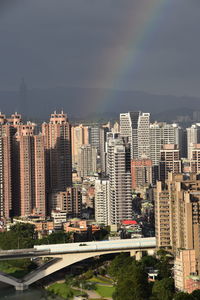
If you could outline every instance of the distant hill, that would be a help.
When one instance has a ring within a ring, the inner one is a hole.
[[[90,119],[92,120],[115,119],[120,112],[139,110],[152,113],[153,118],[160,120],[173,120],[178,115],[190,114],[196,110],[200,111],[200,99],[193,97],[178,97],[171,95],[158,95],[137,91],[122,91],[106,89],[55,87],[57,88],[39,89],[32,89],[28,91],[27,100],[27,108],[25,112],[28,118],[40,120],[48,119],[49,114],[53,111],[62,109],[69,114],[70,119],[77,120]],[[20,107],[20,98],[18,92],[0,91],[0,110],[5,113],[9,114],[15,111],[21,111],[24,109]]]

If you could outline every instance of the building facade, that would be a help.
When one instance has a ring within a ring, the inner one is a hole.
[[[177,174],[182,172],[182,164],[180,155],[180,151],[177,145],[170,144],[166,144],[164,145],[163,145],[160,153],[161,157],[160,159],[159,174],[159,178],[161,181],[165,181],[168,177],[168,173],[171,172]]]
[[[119,224],[121,220],[126,219],[132,219],[132,206],[131,183],[131,176],[130,153],[130,146],[124,143],[123,138],[117,138],[113,137],[109,137],[108,141],[107,152],[108,173],[109,181],[109,204],[108,221],[109,225],[115,224]]]
[[[45,137],[46,159],[46,165],[48,177],[47,184],[48,184],[47,188],[50,193],[53,193],[57,191],[65,191],[66,187],[70,187],[72,184],[72,172],[71,149],[71,130],[69,122],[66,113],[65,115],[62,110],[61,114],[55,112],[51,115],[49,123],[42,123],[42,133]]]
[[[78,176],[83,179],[89,176],[94,175],[97,171],[97,149],[94,147],[90,145],[84,145],[79,148],[79,153],[78,166],[77,168],[78,172]]]
[[[74,126],[71,127],[71,131],[72,149],[72,162],[73,168],[77,169],[78,159],[79,149],[82,145],[86,145],[89,144],[89,127],[81,124],[80,125]]]
[[[181,150],[182,129],[176,124],[169,124],[161,122],[155,122],[151,124],[150,125],[150,157],[153,163],[153,165],[157,165],[158,167],[160,160],[160,152],[164,144],[174,144],[178,145]]]
[[[161,181],[157,182],[155,205],[155,224],[157,244],[158,247],[162,247],[171,249],[175,255],[179,249],[186,249],[195,250],[195,255],[197,263],[197,268],[199,272],[199,267],[200,231],[200,182],[199,175],[195,174],[191,174],[187,176],[183,174],[177,174],[169,173],[168,179],[165,183]]]
[[[51,195],[50,202],[50,210],[53,211],[53,210],[65,212],[68,218],[70,218],[81,217],[82,205],[82,194],[80,189],[75,187],[68,187],[65,191],[54,193]]]
[[[193,144],[197,144],[200,143],[200,123],[195,123],[197,124],[194,124],[190,127],[186,129],[187,131],[187,147],[188,159],[190,159],[192,158],[192,154]]]
[[[109,201],[109,180],[107,179],[97,179],[99,180],[95,180],[95,219],[98,224],[108,225],[108,219]]]
[[[149,159],[140,159],[136,160],[132,160],[131,163],[131,168],[132,184],[132,188],[135,189],[142,186],[148,186],[152,184],[153,183],[152,170],[152,161]]]

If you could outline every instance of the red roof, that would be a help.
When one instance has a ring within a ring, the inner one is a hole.
[[[123,220],[122,223],[124,225],[134,225],[132,224],[136,225],[137,223],[137,221],[133,220]]]

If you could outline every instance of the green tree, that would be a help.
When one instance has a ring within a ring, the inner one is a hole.
[[[113,295],[113,299],[116,300],[145,300],[149,299],[149,290],[148,277],[140,265],[139,265],[133,260],[131,264],[125,266],[127,267],[122,269],[116,285],[116,289]]]
[[[54,232],[49,235],[48,236],[43,238],[36,241],[35,240],[35,244],[52,244],[67,243],[71,241],[71,237],[70,233],[65,233],[64,231],[60,230],[61,231]]]
[[[126,254],[125,253],[121,253],[121,254],[116,256],[115,258],[111,263],[108,269],[108,272],[111,277],[115,280],[117,281],[121,275],[122,272],[123,274],[125,267],[133,263],[133,258],[132,258]]]
[[[33,224],[25,223],[17,223],[15,224],[10,227],[10,231],[13,232],[17,233],[18,236],[22,238],[29,238],[34,239],[35,235],[35,226]]]
[[[50,244],[65,243],[66,241],[66,236],[65,232],[61,231],[57,231],[59,232],[54,232],[47,237]]]
[[[156,281],[153,286],[152,293],[153,297],[151,298],[154,300],[172,300],[174,293],[174,280],[171,278],[165,278],[159,281]]]
[[[94,273],[91,269],[89,270],[88,271],[84,273],[82,277],[86,280],[91,279],[93,276]]]
[[[200,289],[196,289],[198,290],[194,290],[191,294],[193,296],[194,300],[199,300],[200,298]]]
[[[19,242],[19,238],[17,234],[17,233],[10,231],[6,232],[1,232],[0,235],[0,248],[4,250],[15,249],[19,248],[18,246]]]
[[[181,292],[177,293],[174,297],[173,300],[196,300],[192,295],[187,293]],[[200,298],[196,298],[199,299],[200,299]]]
[[[17,247],[14,248],[17,248],[21,249],[26,248],[32,248],[34,244],[35,236],[35,226],[31,224],[27,223],[16,223],[15,225],[11,226],[10,231],[11,234],[15,234],[17,238],[16,239],[17,243]],[[9,235],[9,232],[6,233]]]
[[[160,279],[172,277],[173,258],[172,254],[168,252],[163,249],[160,249],[157,253],[158,258],[158,262],[156,266],[158,270],[158,275]]]
[[[143,256],[141,260],[140,261],[140,262],[144,269],[145,268],[156,268],[159,261],[158,260],[155,256],[151,256],[145,255],[147,256]]]

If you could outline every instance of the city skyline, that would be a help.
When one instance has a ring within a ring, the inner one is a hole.
[[[0,299],[37,299],[41,298],[137,300],[200,300],[200,71],[200,50],[199,27],[200,0],[0,0],[0,227]]]

